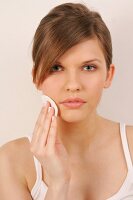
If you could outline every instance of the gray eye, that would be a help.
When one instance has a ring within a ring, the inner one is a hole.
[[[93,71],[96,67],[91,65],[86,65],[88,66],[84,66],[84,68],[87,67],[89,71]]]
[[[52,72],[55,71],[60,71],[58,69],[62,67],[58,65],[53,65],[55,66],[52,66],[50,71]]]

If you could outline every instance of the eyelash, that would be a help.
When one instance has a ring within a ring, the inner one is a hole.
[[[63,67],[59,65],[54,65],[52,68],[51,66],[50,73],[58,72],[60,71],[52,71],[52,70],[55,66],[58,67]],[[91,65],[87,65],[83,67],[88,67],[88,66],[92,68],[93,66],[94,70],[86,70],[89,71],[95,71],[96,67],[97,66]]]

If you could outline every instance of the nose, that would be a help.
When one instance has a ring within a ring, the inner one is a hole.
[[[72,73],[68,73],[70,74],[66,76],[68,77],[66,78],[67,80],[65,85],[65,89],[68,91],[80,91],[81,89],[81,81],[79,77],[79,74],[74,72],[70,72]]]

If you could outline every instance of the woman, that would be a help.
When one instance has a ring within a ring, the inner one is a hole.
[[[37,120],[32,137],[25,137],[11,141],[2,146],[0,150],[0,181],[1,183],[0,192],[2,200],[10,199],[17,200],[19,199],[28,200],[32,199],[37,200],[69,200],[75,199],[78,200],[118,200],[122,199],[126,200],[133,199],[133,169],[131,157],[133,156],[133,126],[125,126],[125,124],[117,122],[104,118],[97,113],[97,107],[101,99],[103,90],[110,87],[114,75],[115,67],[112,63],[112,47],[110,33],[99,13],[89,10],[85,5],[78,3],[66,3],[58,6],[51,10],[41,21],[35,33],[33,44],[33,81],[36,85],[37,89],[54,100],[58,108],[58,117],[54,116],[54,107],[48,112],[50,105],[49,101],[42,109]]]

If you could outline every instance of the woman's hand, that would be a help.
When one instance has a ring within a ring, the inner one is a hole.
[[[48,184],[48,186],[54,186],[59,183],[59,185],[65,182],[69,182],[70,178],[69,161],[67,152],[58,135],[57,134],[57,120],[55,116],[53,118],[54,112],[54,108],[52,107],[49,113],[48,111],[50,104],[51,103],[47,102],[46,106],[42,108],[41,112],[35,126],[31,143],[30,149],[31,151],[36,157],[40,162],[44,170],[45,174],[46,181]]]

